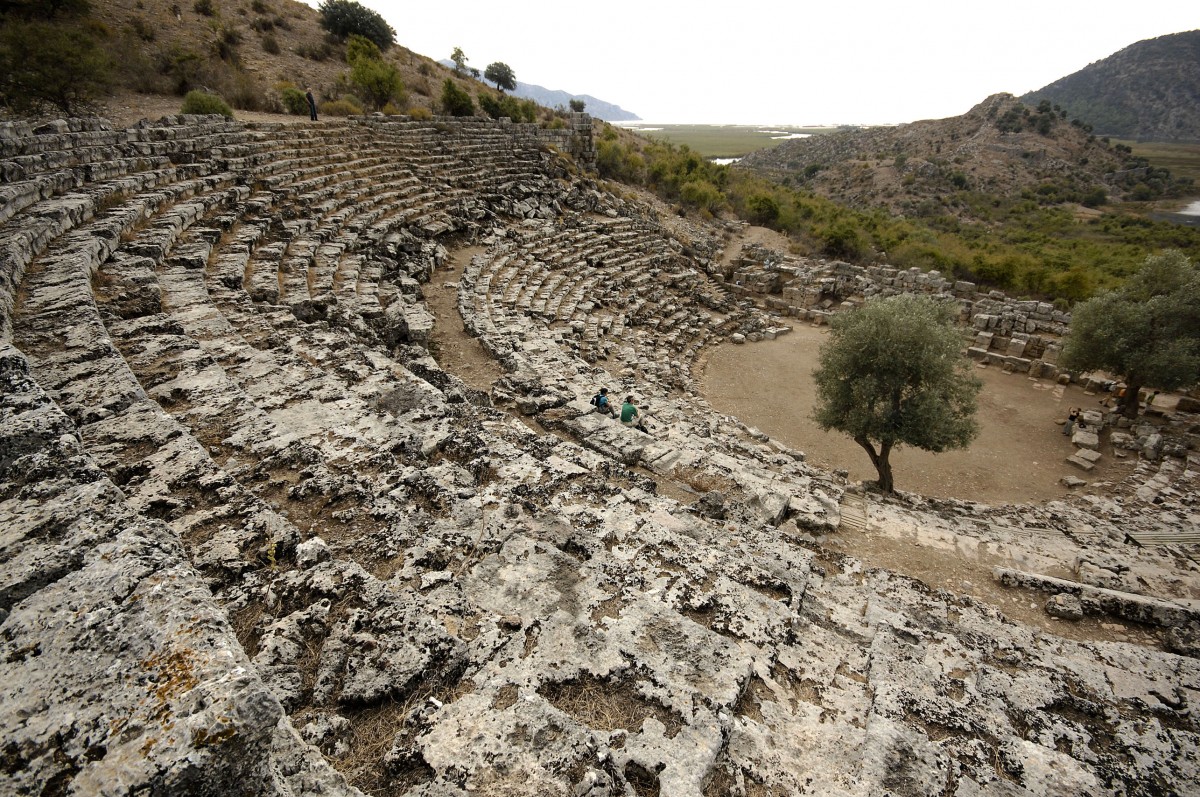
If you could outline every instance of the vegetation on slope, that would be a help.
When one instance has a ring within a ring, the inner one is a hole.
[[[1044,100],[1062,106],[1070,116],[1091,125],[1098,134],[1139,140],[1200,142],[1200,33],[1199,29],[1138,42],[1081,70],[1021,97],[1032,105]]]
[[[1087,298],[1099,290],[1114,287],[1139,270],[1147,255],[1173,247],[1194,258],[1200,255],[1200,231],[1147,218],[1141,205],[1111,207],[1083,212],[1073,188],[1062,183],[1034,182],[1010,196],[967,185],[949,190],[922,213],[910,217],[893,212],[887,205],[851,207],[819,194],[805,184],[786,185],[751,171],[713,164],[689,148],[643,138],[607,125],[597,137],[598,165],[603,177],[648,187],[686,211],[712,215],[727,212],[792,235],[800,254],[931,269],[1015,294],[1070,302]],[[1129,162],[1130,153],[1113,149],[1113,163]]]
[[[510,97],[467,74],[459,74],[393,43],[394,32],[378,14],[353,0],[325,0],[320,11],[295,0],[0,0],[0,108],[16,114],[51,113],[104,113],[104,103],[112,91],[183,97],[195,89],[217,96],[235,110],[308,114],[303,88],[311,87],[323,114],[342,115],[374,110],[411,114],[450,113],[442,104],[444,81],[450,79],[481,113],[553,125],[561,114]],[[351,46],[357,35],[372,41],[374,50]]]

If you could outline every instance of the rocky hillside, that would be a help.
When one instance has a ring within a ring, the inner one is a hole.
[[[1029,104],[1047,100],[1064,108],[1072,119],[1077,118],[1092,126],[1097,134],[1148,141],[1200,141],[1200,29],[1138,42],[1075,73],[1021,97]]]
[[[977,192],[1016,198],[1026,191],[1084,201],[1123,190],[1110,176],[1124,167],[1122,153],[1097,140],[1048,104],[1035,109],[1004,93],[987,99],[962,116],[896,126],[849,130],[785,142],[776,148],[750,153],[739,165],[856,207],[882,206],[903,215],[972,214],[972,209],[966,201],[953,201],[954,194]]]
[[[87,15],[59,14],[53,23],[71,29],[82,26],[107,54],[119,53],[112,66],[112,94],[99,96],[97,111],[108,118],[124,118],[121,107],[159,107],[158,98],[167,98],[176,111],[186,90],[199,87],[221,95],[243,119],[256,112],[283,112],[280,90],[282,85],[310,86],[319,101],[338,99],[355,91],[347,82],[349,68],[344,59],[345,46],[321,27],[319,12],[308,4],[289,0],[90,0]],[[479,81],[457,75],[430,58],[402,47],[403,35],[383,56],[399,70],[405,97],[397,103],[401,111],[424,109],[436,112],[444,80],[452,76],[461,88],[476,98],[496,91]],[[25,17],[14,12],[14,21]]]

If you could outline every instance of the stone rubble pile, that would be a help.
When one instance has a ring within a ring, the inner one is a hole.
[[[554,133],[478,120],[372,118],[304,125],[247,125],[200,117],[172,117],[125,131],[78,122],[0,128],[0,783],[4,794],[254,794],[569,795],[1185,794],[1198,782],[1200,658],[1186,628],[1160,648],[1113,641],[1075,642],[1010,621],[988,604],[848,559],[820,542],[836,537],[846,480],[809,466],[802,455],[715,411],[696,393],[690,368],[706,345],[735,336],[778,334],[783,327],[701,263],[642,206],[609,195],[560,155],[593,152],[588,125]],[[1081,613],[1115,611],[1088,589],[1159,607],[1137,621],[1191,623],[1200,573],[1175,547],[1108,553],[1123,530],[1197,523],[1195,461],[1146,459],[1109,500],[1086,495],[1041,507],[993,507],[913,498],[872,512],[996,554],[1017,573],[1079,583]],[[424,292],[456,247],[481,247],[456,285],[462,321],[507,372],[489,396],[437,364]],[[635,396],[652,421],[647,435],[592,412],[586,400],[599,385]]]

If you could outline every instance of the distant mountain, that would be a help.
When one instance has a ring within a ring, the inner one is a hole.
[[[545,107],[552,108],[560,107],[569,108],[569,104],[572,99],[582,100],[585,104],[585,111],[594,117],[606,121],[639,121],[640,117],[615,105],[589,95],[572,94],[566,91],[549,89],[541,86],[517,81],[517,88],[510,93],[516,97],[530,99]],[[438,63],[451,69],[455,68],[453,62],[448,59],[442,59]]]
[[[532,99],[541,105],[552,108],[560,106],[568,108],[571,98],[585,101],[585,111],[594,117],[607,121],[638,121],[640,117],[615,105],[596,98],[590,95],[575,95],[565,91],[548,89],[541,86],[518,81],[517,87],[513,94],[518,97]]]
[[[1158,141],[1200,141],[1200,29],[1141,41],[1054,83],[1023,96],[1021,100],[1034,105],[1045,99],[1066,109],[1069,116],[1090,124],[1097,135]]]
[[[1015,198],[1030,197],[1039,203],[1054,204],[1065,202],[1098,204],[1108,197],[1121,197],[1145,176],[1145,169],[1131,169],[1125,150],[1107,144],[1066,119],[1048,103],[1034,109],[1006,93],[991,96],[962,116],[887,127],[843,130],[785,142],[776,147],[752,152],[736,165],[780,182],[813,192],[854,207],[885,207],[899,216],[954,216],[985,221],[992,207],[991,200],[981,201],[980,197]]]

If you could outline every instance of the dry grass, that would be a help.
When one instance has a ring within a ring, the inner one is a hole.
[[[591,676],[584,676],[578,679],[542,685],[537,691],[556,707],[594,730],[612,731],[622,729],[632,733],[640,732],[644,721],[652,716],[664,725],[666,738],[674,738],[683,726],[682,719],[672,711],[638,693],[635,682],[628,680],[609,681]]]
[[[389,767],[384,765],[384,759],[397,743],[403,744],[414,731],[403,722],[410,714],[432,698],[444,703],[452,703],[475,689],[471,680],[430,677],[424,680],[402,701],[391,700],[353,712],[343,712],[352,724],[348,752],[334,761],[334,765],[352,785],[375,797],[397,797],[417,785],[432,779],[435,773],[419,755]]]

